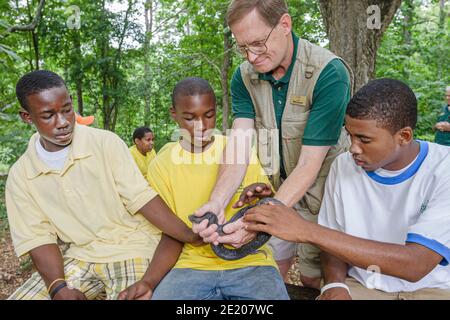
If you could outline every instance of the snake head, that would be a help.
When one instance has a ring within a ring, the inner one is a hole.
[[[200,224],[203,220],[207,219],[208,221],[208,227],[212,224],[218,224],[218,220],[216,215],[214,213],[210,212],[206,212],[205,214],[199,217],[194,214],[189,215],[188,218],[192,223]]]

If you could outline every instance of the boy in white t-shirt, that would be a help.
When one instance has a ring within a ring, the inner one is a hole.
[[[346,114],[346,127],[352,142],[350,151],[339,156],[332,165],[325,189],[325,195],[319,215],[319,226],[304,220],[291,209],[283,206],[262,206],[249,211],[245,219],[250,230],[267,232],[285,240],[314,244],[324,251],[321,258],[325,285],[322,289],[321,299],[450,299],[450,176],[450,149],[436,144],[413,140],[413,133],[417,120],[417,101],[411,89],[402,82],[389,79],[379,79],[366,84],[350,101]]]

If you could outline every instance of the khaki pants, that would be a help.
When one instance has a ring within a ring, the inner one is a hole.
[[[319,248],[310,244],[302,244],[297,245],[297,254],[299,258],[299,270],[302,275],[311,278],[320,278],[322,274],[321,269],[320,255],[321,251]],[[299,214],[301,216],[308,221],[318,224],[318,215],[314,215],[309,212],[302,210],[297,204],[293,207]]]
[[[282,261],[287,261],[292,258],[297,254],[299,257],[299,270],[302,275],[311,278],[321,278],[321,269],[320,256],[321,250],[314,246],[309,244],[300,244],[279,239],[273,236],[272,236],[269,242],[269,245],[272,249],[274,258],[277,262]],[[314,215],[308,212],[301,210],[297,203],[294,207],[298,214],[307,220],[312,222],[317,223],[318,219],[318,215]]]
[[[450,290],[448,290],[429,288],[422,289],[412,292],[398,292],[390,293],[375,289],[369,289],[361,284],[356,280],[352,278],[347,278],[345,283],[349,286],[351,295],[353,300],[450,300]]]

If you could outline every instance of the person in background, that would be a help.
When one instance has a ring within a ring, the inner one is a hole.
[[[146,178],[148,167],[150,163],[156,156],[156,152],[154,148],[154,135],[151,129],[144,126],[136,128],[134,132],[132,137],[134,145],[129,148],[130,151],[139,169],[144,177]]]
[[[436,131],[435,138],[435,142],[442,145],[450,146],[450,86],[446,86],[446,92],[445,96],[446,100],[446,104],[442,108],[442,114],[439,116],[438,121],[434,127]]]

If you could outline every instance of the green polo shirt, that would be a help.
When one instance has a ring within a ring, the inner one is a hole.
[[[303,137],[303,144],[313,146],[330,146],[335,145],[338,141],[344,121],[345,113],[347,105],[351,97],[351,89],[350,81],[345,65],[338,59],[334,59],[325,67],[319,77],[314,90],[310,116]],[[271,84],[277,124],[278,128],[281,128],[281,122],[283,113],[286,103],[290,79],[297,54],[298,44],[298,37],[292,32],[294,44],[294,52],[292,62],[285,75],[280,80],[275,80],[271,73],[260,74],[259,79],[268,81]],[[255,119],[255,109],[249,93],[242,79],[240,68],[236,69],[231,82],[232,106],[233,118],[246,118]]]
[[[450,131],[442,132],[440,130],[436,130],[435,138],[435,142],[442,145],[450,146]],[[450,106],[446,105],[443,108],[443,114],[440,115],[437,122],[450,122],[450,114],[449,107]]]

